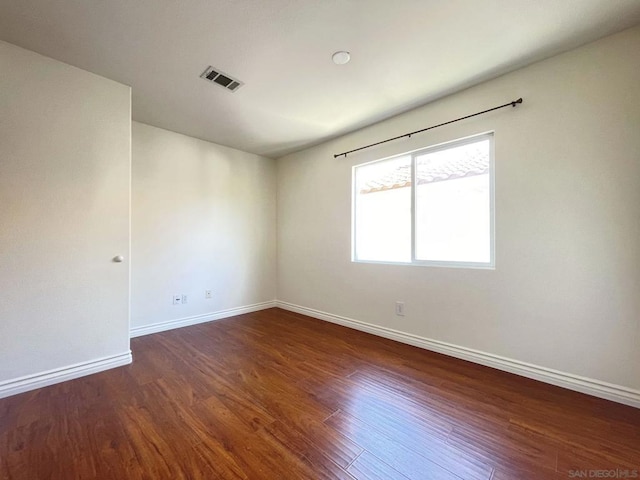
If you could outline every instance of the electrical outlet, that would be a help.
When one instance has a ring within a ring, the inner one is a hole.
[[[207,299],[211,299],[212,297],[212,290],[205,290],[205,298]]]
[[[177,305],[181,303],[182,301],[182,296],[180,295],[173,295],[173,305]]]
[[[187,304],[188,302],[188,298],[186,294],[182,294],[181,299],[181,303],[183,304]]]
[[[397,301],[395,305],[395,312],[397,316],[404,316],[405,314],[405,306],[404,302],[398,301]]]

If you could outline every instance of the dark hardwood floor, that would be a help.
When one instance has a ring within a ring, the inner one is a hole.
[[[605,401],[390,341],[278,309],[269,310],[131,340],[135,361],[132,365],[0,400],[0,479],[61,479],[431,479],[503,479],[634,478],[634,470],[640,471],[640,410]],[[595,470],[608,470],[607,477],[588,476]]]

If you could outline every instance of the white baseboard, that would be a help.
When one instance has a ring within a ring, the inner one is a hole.
[[[456,345],[415,335],[341,316],[277,300],[276,305],[280,308],[376,335],[453,357],[462,359],[554,385],[634,407],[640,408],[640,391],[621,386],[547,368]]]
[[[51,370],[6,381],[0,382],[0,398],[2,398],[66,381],[74,379],[132,363],[132,358],[131,350],[125,353],[76,364],[66,367]]]
[[[183,327],[222,319],[237,315],[248,313],[275,307],[277,302],[274,300],[272,301],[264,302],[205,314],[177,319],[138,327],[131,328],[130,333],[131,338],[137,337]]]

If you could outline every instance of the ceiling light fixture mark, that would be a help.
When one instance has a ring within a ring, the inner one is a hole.
[[[332,55],[332,59],[335,64],[339,65],[343,65],[349,62],[351,58],[350,52],[346,51],[337,51]]]

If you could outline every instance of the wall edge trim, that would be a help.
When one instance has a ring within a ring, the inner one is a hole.
[[[151,334],[174,329],[222,319],[243,314],[276,307],[276,300],[269,301],[212,312],[195,316],[185,317],[167,321],[136,327],[130,328],[130,337],[132,338]]]
[[[132,363],[132,354],[129,349],[127,352],[67,366],[0,382],[0,398],[4,398],[10,396],[82,377]]]
[[[473,349],[415,335],[314,309],[282,301],[277,301],[277,307],[283,309],[365,332],[431,351],[493,368],[564,388],[637,408],[640,408],[640,390],[633,389],[532,364]]]

